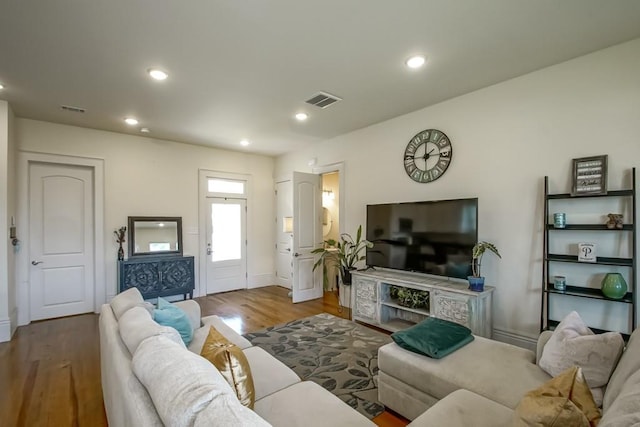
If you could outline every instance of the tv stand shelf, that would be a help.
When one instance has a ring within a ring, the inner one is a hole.
[[[422,274],[383,269],[371,269],[352,273],[352,311],[354,320],[373,325],[393,332],[407,328],[429,317],[434,317],[452,321],[468,327],[476,335],[491,338],[492,332],[492,301],[493,287],[485,286],[485,291],[481,292],[469,291],[467,282],[456,279],[437,277]],[[391,297],[389,289],[393,286],[425,291],[429,294],[427,307],[412,308],[401,305]]]

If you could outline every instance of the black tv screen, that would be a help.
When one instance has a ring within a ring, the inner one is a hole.
[[[478,198],[465,199],[367,205],[366,238],[373,243],[373,247],[366,250],[366,263],[368,267],[380,267],[419,272],[448,277],[465,278],[471,274],[472,249],[477,241],[477,224]]]

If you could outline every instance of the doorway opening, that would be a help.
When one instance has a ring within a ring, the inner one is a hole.
[[[324,241],[331,240],[339,241],[340,235],[340,175],[339,171],[333,171],[321,174],[322,184],[322,232]],[[334,265],[330,268],[327,268],[327,276],[324,281],[326,284],[326,290],[335,291],[338,286],[338,272]]]

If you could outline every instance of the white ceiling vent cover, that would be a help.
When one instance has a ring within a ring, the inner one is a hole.
[[[309,99],[304,102],[324,109],[337,102],[341,101],[343,99],[325,92],[319,92],[313,96]]]
[[[86,109],[80,107],[76,107],[67,105],[62,105],[60,106],[62,110],[68,111],[76,113],[85,113],[86,111]]]

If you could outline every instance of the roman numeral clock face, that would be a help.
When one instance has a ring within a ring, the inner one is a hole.
[[[404,164],[405,170],[411,179],[417,182],[426,183],[434,181],[442,176],[446,171],[452,159],[452,147],[449,138],[441,131],[433,129],[428,129],[419,133],[412,138],[405,149],[404,158]]]

